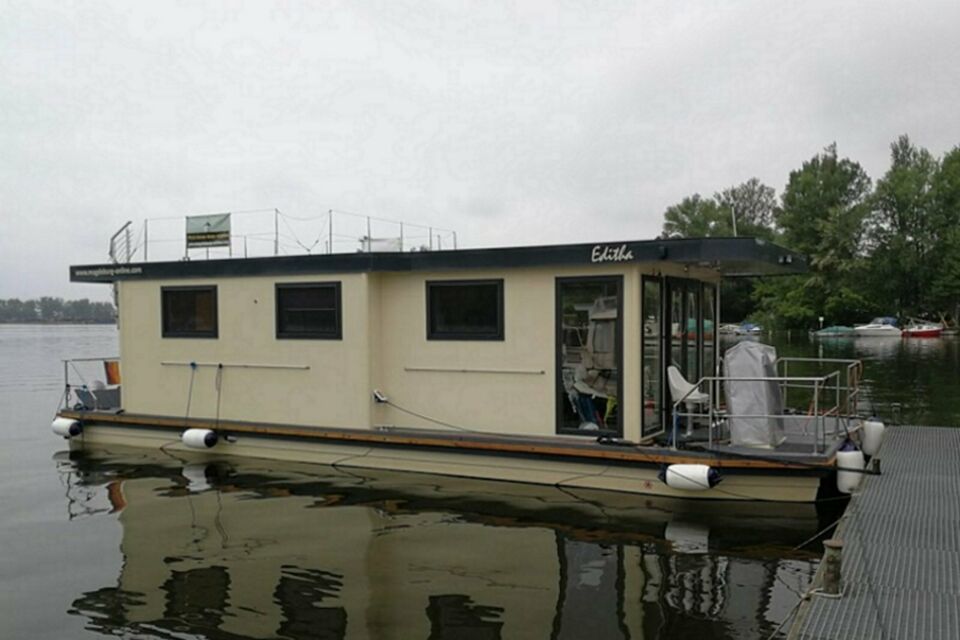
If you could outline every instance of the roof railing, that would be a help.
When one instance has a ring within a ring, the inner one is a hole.
[[[458,248],[458,236],[455,230],[333,209],[319,215],[309,216],[292,216],[275,208],[225,212],[216,215],[229,215],[228,232],[219,242],[193,246],[187,242],[186,221],[191,216],[146,217],[138,227],[128,220],[110,239],[109,258],[115,264],[155,260],[165,261],[314,254],[429,251]]]

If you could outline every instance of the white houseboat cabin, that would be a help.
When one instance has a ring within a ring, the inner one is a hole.
[[[72,266],[72,281],[112,283],[116,287],[120,355],[106,361],[107,384],[79,384],[69,376],[76,363],[66,363],[65,404],[53,426],[76,447],[97,444],[161,447],[206,456],[239,455],[698,498],[813,501],[825,476],[834,476],[843,442],[855,431],[856,364],[842,364],[838,374],[809,375],[791,382],[773,371],[773,394],[800,393],[807,412],[798,417],[783,407],[731,415],[730,389],[738,380],[722,378],[715,329],[719,322],[721,278],[799,273],[806,261],[781,247],[753,238],[710,238],[441,251],[334,254]],[[765,435],[759,443],[737,435],[737,419]],[[806,394],[786,389],[810,382]]]

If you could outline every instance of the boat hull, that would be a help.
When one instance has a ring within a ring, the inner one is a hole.
[[[856,337],[893,337],[897,338],[901,337],[902,332],[899,328],[888,326],[883,326],[881,327],[858,327],[854,329],[853,335]]]
[[[914,328],[916,329],[908,328],[903,330],[902,335],[903,337],[918,338],[934,338],[942,336],[942,328],[938,327],[932,327],[930,328]]]
[[[379,442],[345,441],[230,431],[230,436],[208,450],[191,449],[180,443],[179,430],[147,424],[112,423],[86,418],[81,436],[70,439],[71,449],[116,445],[155,449],[186,459],[208,459],[229,456],[321,464],[344,468],[386,470],[609,491],[677,498],[790,502],[815,502],[823,476],[833,473],[829,467],[814,470],[797,466],[785,468],[748,461],[728,461],[728,465],[712,456],[703,459],[719,469],[723,480],[717,487],[700,490],[680,490],[667,486],[658,477],[665,463],[662,457],[643,462],[618,459],[619,447],[612,447],[611,457],[593,460],[566,455],[550,455],[542,452],[499,454],[452,446],[442,450],[396,440]],[[675,456],[677,462],[696,462],[694,454],[657,447],[665,455]]]

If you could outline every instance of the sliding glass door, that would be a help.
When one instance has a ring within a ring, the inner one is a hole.
[[[622,384],[622,294],[623,280],[621,276],[605,277],[558,278],[556,282],[557,432],[563,434],[600,435],[623,436],[622,415],[619,398]]]
[[[664,429],[663,413],[662,409],[664,400],[663,384],[665,368],[663,360],[664,334],[662,328],[664,311],[663,280],[659,277],[644,276],[642,280],[642,398],[642,420],[641,431],[643,437],[656,433]]]
[[[676,366],[682,375],[691,383],[696,383],[701,377],[714,375],[717,363],[716,340],[717,297],[715,284],[695,280],[678,278],[665,278],[665,297],[668,302],[666,322],[662,326],[665,342],[662,352],[669,355],[660,372],[665,377],[667,366]],[[663,424],[668,424],[669,409],[672,405],[669,388],[662,391],[664,408],[662,415]]]

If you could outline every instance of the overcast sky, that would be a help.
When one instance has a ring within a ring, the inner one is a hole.
[[[312,217],[333,208],[454,228],[463,247],[648,238],[659,234],[664,208],[695,192],[707,195],[755,176],[781,191],[790,171],[833,141],[877,180],[888,167],[889,144],[903,132],[938,156],[960,143],[960,1],[676,2],[401,2],[51,2],[0,0],[0,298],[51,295],[107,299],[107,286],[68,284],[68,265],[105,262],[108,237],[127,220],[273,207],[293,216]]]

